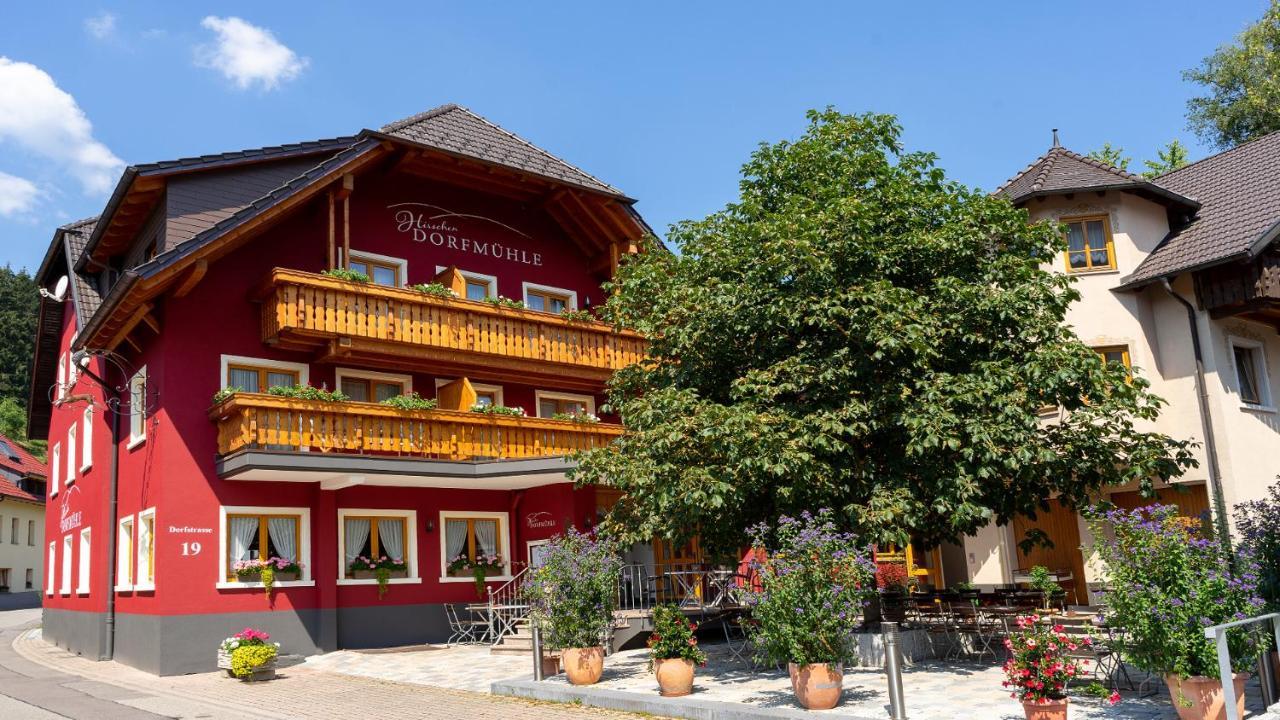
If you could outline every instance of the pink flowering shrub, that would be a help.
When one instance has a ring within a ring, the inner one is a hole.
[[[1025,703],[1041,704],[1066,698],[1067,683],[1081,676],[1087,661],[1069,657],[1070,653],[1092,644],[1092,638],[1067,636],[1062,625],[1047,626],[1033,616],[1017,618],[1018,630],[1005,640],[1005,645],[1011,655],[1003,667],[1007,678],[1001,685],[1012,689],[1011,696]],[[1112,705],[1119,701],[1119,694],[1113,693],[1108,699]]]

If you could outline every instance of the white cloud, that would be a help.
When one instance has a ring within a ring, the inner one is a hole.
[[[202,20],[202,26],[214,32],[217,37],[215,44],[196,47],[196,65],[216,69],[242,89],[247,89],[258,83],[265,90],[275,89],[280,83],[296,78],[309,64],[308,58],[298,56],[293,50],[279,42],[269,30],[251,24],[238,17],[223,18],[208,16]]]
[[[91,36],[99,40],[105,40],[115,35],[116,29],[116,15],[105,11],[96,16],[85,19],[84,26],[87,33]]]
[[[23,213],[32,209],[39,194],[38,188],[29,180],[2,172],[0,172],[0,217],[9,217]]]
[[[112,189],[125,163],[93,136],[92,125],[73,97],[58,86],[50,75],[34,65],[0,56],[0,141],[11,141],[24,149],[60,165],[79,181],[86,193],[97,194]]]

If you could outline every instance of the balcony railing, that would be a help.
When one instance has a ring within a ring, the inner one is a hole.
[[[604,446],[624,432],[619,424],[589,423],[442,410],[402,410],[374,403],[302,400],[241,391],[211,408],[210,417],[218,426],[218,452],[224,455],[247,449],[334,452],[454,460],[513,459],[563,456],[575,451]]]
[[[428,295],[413,290],[350,282],[316,274],[278,268],[271,275],[263,293],[263,338],[268,344],[313,350],[327,347],[332,359],[353,358],[376,364],[401,366],[424,361],[460,365],[482,365],[496,372],[524,373],[532,376],[573,378],[598,385],[618,369],[642,360],[646,348],[642,337],[630,331],[619,331],[604,323],[571,321],[553,314],[496,306],[490,303]]]

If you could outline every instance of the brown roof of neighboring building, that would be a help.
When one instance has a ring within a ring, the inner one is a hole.
[[[382,133],[452,153],[518,169],[558,181],[619,197],[625,197],[621,191],[465,108],[455,104],[447,104],[386,125],[381,129]]]
[[[1270,134],[1160,176],[1157,180],[1161,185],[1178,192],[1192,194],[1203,201],[1203,205],[1189,223],[1173,231],[1123,282],[1123,287],[1137,287],[1171,275],[1255,256],[1267,247],[1280,231],[1280,136],[1280,132]]]
[[[1199,205],[1196,200],[1147,179],[1098,160],[1056,145],[998,188],[994,193],[1007,197],[1017,205],[1032,198],[1080,191],[1123,190],[1131,191],[1165,205],[1176,205],[1193,212]]]

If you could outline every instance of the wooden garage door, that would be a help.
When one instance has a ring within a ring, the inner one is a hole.
[[[1157,497],[1153,498],[1142,497],[1138,492],[1124,492],[1111,494],[1108,500],[1118,507],[1129,510],[1157,503],[1177,506],[1180,515],[1192,518],[1201,518],[1210,508],[1206,485],[1183,485],[1163,488],[1157,491]]]
[[[1069,570],[1072,574],[1072,581],[1061,583],[1071,604],[1087,604],[1087,590],[1084,580],[1084,565],[1080,546],[1081,542],[1076,513],[1057,500],[1050,500],[1048,512],[1039,512],[1034,520],[1026,516],[1015,516],[1013,527],[1017,570],[1025,571],[1036,565],[1042,565],[1052,570]],[[1038,546],[1025,553],[1016,545],[1025,539],[1030,529],[1039,529],[1053,542],[1053,548]]]

